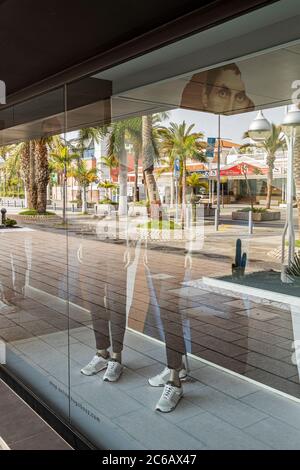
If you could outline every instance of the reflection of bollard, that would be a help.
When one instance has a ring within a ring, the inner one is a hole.
[[[55,201],[53,205],[54,207],[54,211],[56,211],[56,205]]]
[[[10,201],[8,199],[7,204],[9,208]]]
[[[253,213],[251,209],[249,212],[248,230],[249,234],[253,234]]]
[[[4,208],[2,208],[1,211],[1,221],[2,225],[6,226],[6,216],[7,210]]]
[[[218,231],[219,229],[219,217],[218,208],[216,208],[215,211],[215,231]]]
[[[98,211],[98,206],[96,204],[95,206],[95,211],[96,215]]]
[[[74,213],[75,210],[74,205],[73,203],[72,205],[72,212]]]
[[[14,207],[16,207],[16,200],[14,200]]]
[[[24,207],[23,202],[23,200],[21,200],[21,208],[23,208]]]

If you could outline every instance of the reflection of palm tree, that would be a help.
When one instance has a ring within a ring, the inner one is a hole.
[[[25,203],[28,209],[34,209],[36,201],[36,189],[34,184],[34,180],[32,180],[31,175],[31,168],[32,154],[31,149],[32,151],[32,146],[30,141],[26,141],[19,144],[18,146],[18,150],[20,154],[21,173],[24,181],[26,199]]]
[[[76,167],[70,168],[69,173],[70,176],[73,176],[82,190],[82,211],[84,214],[87,213],[87,197],[86,192],[89,185],[97,181],[97,169],[95,168],[88,169],[85,161],[81,161]]]
[[[206,181],[203,181],[203,180],[200,175],[196,173],[192,173],[191,175],[187,176],[186,181],[187,186],[192,188],[193,194],[194,195],[195,195],[196,189],[201,187],[206,189],[207,190],[208,189],[208,185]]]
[[[103,129],[102,134],[104,136],[108,136],[108,157],[105,157],[108,163],[112,165],[111,167],[115,167],[116,162],[118,162],[119,170],[119,181],[120,185],[119,202],[119,215],[127,215],[127,185],[128,171],[127,160],[126,141],[137,140],[141,137],[141,118],[133,118],[113,123],[109,128]]]
[[[77,165],[79,166],[83,160],[85,152],[94,142],[99,143],[100,139],[102,135],[102,130],[97,127],[90,127],[88,128],[83,128],[78,131],[78,136],[74,139],[68,142],[68,144],[73,152],[79,154]],[[82,199],[81,188],[78,188],[76,198],[79,202]]]
[[[160,160],[160,155],[158,147],[158,136],[159,138],[158,130],[162,120],[166,120],[169,116],[168,112],[163,112],[152,115],[144,116],[142,118],[142,146],[141,150],[143,163],[143,171],[146,190],[150,204],[153,203],[160,203],[160,198],[154,174],[154,167],[155,159]]]
[[[60,184],[63,189],[63,221],[66,222],[66,191],[65,178],[69,174],[70,168],[72,161],[79,159],[79,154],[72,153],[67,146],[62,145],[58,145],[56,149],[50,154],[51,160],[50,158],[49,166],[50,172],[54,172],[58,175]]]
[[[103,164],[111,170],[118,167],[119,163],[118,160],[115,155],[109,155],[111,156],[103,157],[101,159]]]
[[[21,164],[19,146],[17,145],[13,145],[0,148],[0,156],[3,161],[1,164],[1,172],[4,178],[4,188],[2,187],[4,197],[6,194],[6,190],[12,190],[14,195],[15,195],[17,191],[19,197],[22,186]]]
[[[105,189],[105,197],[108,201],[110,199],[111,201],[111,198],[109,194],[109,191],[117,187],[116,184],[115,184],[112,182],[106,180],[99,183],[99,187]]]
[[[56,135],[55,137],[50,137],[38,139],[21,143],[18,147],[18,151],[20,152],[21,172],[23,175],[27,196],[27,208],[36,210],[41,214],[46,212],[47,200],[47,189],[50,174],[48,156],[50,149],[57,144],[59,139]]]
[[[273,123],[272,126],[271,135],[267,138],[260,142],[257,142],[244,145],[242,148],[253,147],[263,149],[267,156],[268,173],[267,178],[267,191],[266,208],[270,210],[272,193],[273,175],[275,160],[277,151],[285,149],[286,145],[284,137],[281,126],[277,126]],[[245,133],[243,138],[248,138],[250,134]]]
[[[47,204],[47,188],[49,181],[50,173],[49,169],[48,154],[47,138],[42,138],[34,141],[35,163],[35,180],[37,188],[37,204],[36,208],[38,213],[42,214],[46,212]]]
[[[204,136],[202,132],[192,132],[194,125],[187,126],[186,122],[184,120],[183,123],[179,124],[171,122],[168,128],[164,127],[159,128],[157,131],[160,147],[162,154],[167,156],[173,173],[174,169],[174,162],[177,157],[180,162],[180,176],[181,200],[184,205],[186,201],[186,178],[187,174],[186,169],[187,159],[196,160],[202,162],[206,162],[204,151],[206,145],[202,140]]]
[[[119,171],[120,194],[119,203],[119,215],[125,215],[127,212],[127,184],[128,172],[126,143],[132,144],[134,153],[135,165],[135,199],[137,199],[138,163],[140,155],[144,154],[143,162],[143,166],[146,170],[145,185],[147,187],[147,179],[152,181],[148,183],[153,186],[153,180],[154,156],[158,156],[158,152],[156,148],[156,129],[158,122],[167,117],[166,112],[152,116],[141,118],[138,117],[116,122],[109,127],[102,129],[102,136],[108,136],[108,157],[104,157],[108,160],[108,167],[115,167],[115,162],[118,161]]]
[[[154,175],[154,161],[155,155],[159,155],[158,154],[153,137],[153,116],[142,116],[142,148],[143,170],[145,182],[148,198],[150,204],[160,203],[160,199],[158,190],[156,182]]]

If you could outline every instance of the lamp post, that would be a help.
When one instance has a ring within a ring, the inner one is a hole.
[[[260,142],[266,139],[270,136],[272,127],[270,123],[264,116],[261,110],[260,110],[255,118],[250,125],[248,132],[250,138],[256,142]],[[253,215],[252,211],[253,201],[252,197],[250,194],[251,200],[251,209],[249,212],[249,234],[253,234]],[[246,185],[249,185],[248,180]]]
[[[174,168],[175,186],[175,190],[176,190],[175,194],[176,202],[176,214],[175,219],[176,223],[178,223],[179,215],[179,183],[180,165],[180,161],[179,157],[177,157],[174,162]]]
[[[296,135],[296,128],[300,126],[300,112],[297,106],[293,105],[290,109],[287,106],[285,116],[282,125],[286,130],[285,137],[288,151],[287,174],[287,196],[286,194],[287,202],[287,211],[286,222],[282,238],[282,279],[285,283],[289,281],[286,275],[285,256],[285,239],[287,234],[288,244],[287,266],[289,266],[294,259],[295,249],[295,233],[293,221],[293,185],[294,187],[293,174],[294,146]]]
[[[282,253],[281,257],[282,269],[281,278],[283,282],[290,282],[286,274],[286,268],[290,265],[294,258],[295,248],[295,234],[293,220],[293,169],[294,147],[296,132],[296,127],[300,127],[300,112],[297,106],[293,105],[290,110],[287,105],[285,117],[282,123],[282,127],[285,128],[284,137],[286,141],[288,152],[287,175],[287,202],[286,221],[282,236]],[[255,141],[260,141],[269,137],[271,129],[271,124],[263,115],[263,114],[260,110],[259,113],[251,124],[248,132],[250,137]],[[285,265],[285,241],[287,235],[288,247],[287,265]]]
[[[220,219],[221,206],[220,203],[220,183],[221,179],[220,178],[221,158],[221,140],[220,142],[221,136],[221,118],[219,114],[218,117],[218,141],[217,172],[217,204],[215,216],[215,231],[219,231]]]

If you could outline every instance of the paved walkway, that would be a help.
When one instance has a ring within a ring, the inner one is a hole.
[[[0,450],[72,450],[70,446],[54,431],[5,384],[4,382],[0,380]]]

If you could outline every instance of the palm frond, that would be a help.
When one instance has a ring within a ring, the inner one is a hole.
[[[300,255],[299,253],[295,253],[294,258],[294,260],[292,261],[290,266],[286,269],[287,274],[293,278],[299,278],[300,276]]]

